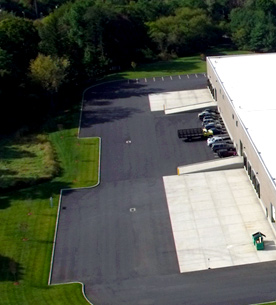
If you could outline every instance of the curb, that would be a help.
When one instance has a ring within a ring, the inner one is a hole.
[[[82,97],[82,101],[80,109],[79,128],[78,126],[78,138],[80,138],[80,133],[82,117],[84,101],[87,101],[84,98],[85,93],[92,88],[105,84],[115,82],[119,82],[130,81],[128,80],[112,80],[110,81],[102,82],[91,86],[87,88],[83,91]],[[88,137],[83,137],[86,138],[90,138]]]
[[[81,284],[82,288],[82,292],[83,296],[88,303],[92,305],[93,305],[88,299],[85,293],[85,285],[81,282],[75,281],[77,282],[71,282],[52,284],[51,283],[53,267],[53,262],[55,253],[55,249],[57,236],[58,227],[60,215],[60,210],[62,198],[63,191],[75,190],[88,189],[97,187],[100,183],[100,178],[101,178],[100,174],[101,170],[101,144],[102,142],[100,137],[84,137],[85,139],[90,138],[98,138],[99,140],[99,151],[98,172],[98,180],[96,184],[92,186],[87,187],[71,188],[65,188],[60,191],[58,207],[56,219],[55,230],[53,243],[51,259],[50,264],[50,268],[48,280],[48,285],[50,286],[63,285],[76,283]],[[98,85],[94,85],[89,87],[90,88],[85,89],[82,95],[82,101],[81,105],[79,123],[78,134],[78,138],[81,139],[79,135],[80,133],[80,126],[82,118],[83,107],[84,101],[84,95],[86,92],[88,90],[99,85],[101,85],[99,83]],[[103,84],[105,83],[100,83]]]
[[[55,252],[56,241],[57,237],[58,227],[60,215],[60,210],[62,198],[62,195],[63,191],[75,190],[88,189],[97,187],[100,183],[100,175],[101,155],[101,138],[99,137],[90,137],[93,138],[98,138],[99,140],[99,154],[98,173],[98,183],[93,186],[85,187],[73,188],[69,188],[61,189],[59,197],[59,200],[57,214],[56,218],[55,231],[51,258],[49,275],[48,280],[48,285],[54,286],[55,285],[62,285],[67,284],[78,283],[82,285],[82,293],[84,297],[89,304],[93,305],[88,299],[85,293],[85,286],[83,283],[79,282],[70,282],[55,284],[51,284],[52,275],[53,263]]]

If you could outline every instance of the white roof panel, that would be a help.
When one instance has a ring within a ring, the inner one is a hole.
[[[272,144],[274,145],[273,137],[275,126],[274,120],[276,120],[276,84],[275,80],[276,62],[276,53],[270,53],[266,54],[254,54],[216,57],[208,57],[211,63],[215,69],[219,78],[230,98],[236,111],[247,130],[257,150],[261,152],[261,156],[271,176],[276,178],[276,163],[274,150]]]

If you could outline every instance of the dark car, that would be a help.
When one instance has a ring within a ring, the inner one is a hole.
[[[220,124],[222,122],[218,119],[210,118],[205,119],[204,117],[202,124],[202,125],[206,125],[210,123]]]
[[[220,158],[228,157],[232,156],[236,156],[237,154],[236,150],[232,150],[222,149],[223,150],[218,150],[217,153]]]
[[[216,123],[212,122],[214,123],[209,123],[203,126],[208,130],[212,128],[215,128],[222,129],[223,126],[221,124],[217,123]]]
[[[225,129],[212,127],[213,128],[209,128],[209,130],[212,130],[214,136],[215,135],[224,134],[226,132]]]
[[[203,120],[203,118],[208,116],[209,117],[218,118],[219,114],[217,110],[205,109],[205,110],[198,114],[198,118],[202,120]]]
[[[231,151],[235,150],[235,146],[233,144],[223,143],[216,143],[218,144],[214,144],[212,147],[212,149],[215,153],[216,152],[223,149],[228,150],[233,150]]]

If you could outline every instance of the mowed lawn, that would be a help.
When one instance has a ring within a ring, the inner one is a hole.
[[[99,138],[83,139],[77,139],[78,128],[70,128],[49,133],[49,138],[55,149],[60,165],[61,171],[60,175],[49,182],[40,184],[29,188],[0,195],[0,305],[37,304],[41,305],[48,304],[87,304],[82,294],[82,288],[80,284],[73,284],[53,286],[48,286],[48,281],[53,242],[60,188],[84,187],[96,185],[98,181],[99,149]],[[29,154],[17,156],[14,161],[18,163],[21,157],[21,165],[25,162],[31,163]],[[32,158],[35,167],[37,167],[37,159],[42,156],[33,154]],[[53,197],[53,208],[50,203],[50,197]],[[11,165],[13,160],[12,155],[9,161]],[[39,161],[43,167],[43,162]]]
[[[204,60],[202,55],[198,54],[198,55],[186,57],[179,58],[166,61],[159,61],[147,64],[141,64],[137,63],[135,69],[131,68],[129,70],[110,75],[102,79],[102,81],[106,81],[120,79],[134,79],[156,77],[169,76],[198,73],[203,73],[207,71],[206,66],[206,61]],[[228,55],[249,54],[250,52],[246,51],[242,51],[215,49],[211,49],[205,56]]]

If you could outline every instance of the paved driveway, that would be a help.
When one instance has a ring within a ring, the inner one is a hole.
[[[97,188],[69,191],[64,194],[61,205],[61,210],[53,268],[52,283],[61,283],[79,281],[84,283],[87,296],[94,305],[141,305],[222,304],[244,304],[274,299],[274,284],[276,277],[270,269],[275,268],[275,263],[203,271],[180,274],[178,265],[162,176],[175,175],[177,166],[212,159],[213,155],[204,142],[184,143],[177,138],[177,129],[194,126],[197,114],[189,113],[166,116],[161,112],[150,112],[148,93],[205,88],[207,78],[203,75],[192,75],[188,78],[184,76],[171,78],[117,82],[92,88],[87,92],[81,125],[81,137],[101,136],[102,142],[101,182]]]

